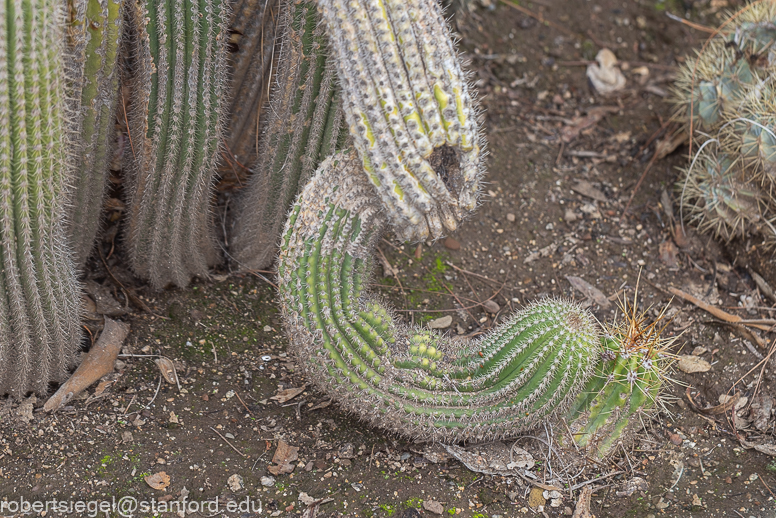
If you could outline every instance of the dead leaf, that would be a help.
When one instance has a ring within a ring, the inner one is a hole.
[[[578,116],[573,118],[568,125],[561,128],[561,138],[564,143],[569,143],[578,137],[581,132],[596,125],[607,113],[619,111],[619,107],[613,107],[602,106],[589,109],[585,117]]]
[[[152,475],[148,475],[144,477],[145,482],[152,488],[158,490],[163,490],[170,485],[170,476],[166,472],[162,471]]]
[[[681,145],[688,141],[688,133],[683,127],[679,130],[667,135],[665,138],[656,140],[655,151],[656,159],[661,159],[672,153]]]
[[[529,493],[528,502],[528,506],[535,511],[541,506],[545,506],[546,500],[543,495],[543,489],[538,487],[533,487]]]
[[[748,442],[745,440],[741,440],[740,442],[745,448],[750,449],[754,449],[764,454],[776,457],[776,444],[772,443],[765,443],[757,444]]]
[[[626,83],[626,79],[617,65],[617,59],[615,55],[611,50],[604,48],[599,51],[596,57],[597,62],[588,66],[586,73],[589,80],[597,92],[603,95],[608,95],[623,89]]]
[[[267,469],[274,475],[293,473],[295,467],[293,464],[298,458],[299,447],[291,446],[282,439],[278,441],[278,446],[274,455],[272,461],[277,466],[271,466]]]
[[[598,189],[593,186],[590,182],[583,180],[579,180],[570,188],[574,191],[582,195],[595,200],[607,203],[608,199],[604,193]]]
[[[669,268],[674,268],[678,267],[677,258],[678,250],[675,244],[671,240],[667,240],[660,243],[659,248],[659,253],[661,261]]]
[[[270,399],[275,400],[279,403],[282,404],[292,399],[306,390],[306,385],[301,386],[303,387],[298,388],[278,389],[278,390],[275,396],[270,397]]]
[[[332,401],[333,400],[326,400],[317,404],[310,408],[309,409],[308,411],[312,411],[325,408],[331,405]]]
[[[740,393],[737,393],[732,397],[721,404],[716,406],[705,408],[700,408],[693,399],[691,395],[691,390],[689,386],[686,390],[686,395],[692,409],[697,412],[706,415],[716,415],[723,414],[734,408],[740,397]]]
[[[178,380],[176,370],[173,362],[169,359],[165,357],[161,357],[154,360],[155,363],[158,367],[161,373],[164,378],[168,383],[176,385]]]
[[[463,448],[453,445],[443,445],[449,454],[457,459],[472,471],[490,475],[513,476],[527,469],[533,468],[535,464],[533,457],[527,451],[516,447],[512,448],[500,441],[482,444]]]
[[[770,427],[771,417],[774,406],[774,398],[767,394],[761,393],[756,396],[753,401],[751,407],[751,415],[754,427],[758,430],[764,432]]]
[[[616,494],[619,497],[628,497],[638,491],[646,492],[649,488],[647,481],[641,477],[634,477],[623,484],[622,491],[617,491]]]
[[[46,401],[43,409],[47,412],[54,411],[67,403],[76,395],[83,391],[93,383],[113,371],[114,363],[129,332],[129,325],[105,317],[105,325],[99,338],[86,355],[80,365],[69,379]]]
[[[566,278],[574,288],[583,294],[587,298],[599,305],[601,309],[606,309],[610,307],[611,303],[608,299],[602,292],[580,277],[574,276],[566,276]]]
[[[677,368],[683,372],[688,373],[708,372],[711,368],[711,365],[706,361],[696,356],[690,355],[682,355],[677,363]]]

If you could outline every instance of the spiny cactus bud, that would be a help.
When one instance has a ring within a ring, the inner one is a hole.
[[[566,409],[586,382],[599,358],[600,338],[593,316],[572,302],[548,300],[532,304],[480,340],[465,341],[397,323],[390,318],[390,311],[363,289],[370,274],[374,249],[388,222],[379,200],[361,172],[362,162],[353,152],[328,158],[297,199],[283,233],[278,268],[281,306],[293,353],[309,378],[343,407],[378,426],[412,438],[445,441],[478,440],[515,435]]]
[[[743,56],[721,39],[715,39],[693,59],[688,59],[679,71],[673,94],[678,117],[687,123],[693,120],[693,130],[709,132],[717,129],[721,126],[725,112],[734,111],[749,91],[759,80],[758,73]]]
[[[4,3],[0,15],[0,394],[10,393],[20,398],[30,391],[45,394],[51,381],[63,381],[72,362],[81,337],[79,326],[79,290],[62,222],[65,191],[71,169],[65,150],[72,144],[65,120],[64,81],[65,14],[62,8],[64,4],[54,0],[11,0]]]
[[[666,378],[672,356],[665,351],[671,342],[661,339],[658,326],[663,316],[648,326],[646,314],[636,315],[635,302],[631,309],[624,305],[622,309],[626,321],[609,328],[603,341],[603,351],[595,372],[564,416],[567,425],[561,428],[567,430],[569,434],[561,434],[561,443],[575,443],[588,455],[603,459],[619,444],[628,441],[632,436],[631,432],[641,424],[636,415],[654,409],[662,385]]]
[[[246,168],[253,168],[259,156],[260,127],[266,114],[265,108],[270,92],[270,81],[272,70],[277,64],[276,45],[276,37],[283,28],[279,23],[280,13],[280,0],[237,0],[233,6],[230,26],[231,68],[230,104],[229,109],[229,129],[226,134],[226,143],[230,157]]]
[[[122,32],[123,18],[120,0],[87,0],[75,2],[71,11],[75,17],[69,24],[70,41],[68,50],[75,65],[80,67],[73,95],[79,97],[81,109],[77,116],[79,137],[73,178],[72,193],[68,203],[66,221],[70,244],[75,254],[75,264],[82,267],[92,250],[99,227],[104,192],[115,133],[115,113],[119,82],[119,72],[116,67]]]
[[[747,180],[741,160],[725,155],[718,155],[707,146],[692,166],[688,167],[676,188],[681,197],[681,210],[687,220],[695,225],[703,232],[707,232],[728,241],[736,237],[741,237],[761,220],[764,195],[757,185]]]
[[[379,193],[394,230],[400,238],[410,240],[440,237],[446,230],[453,231],[467,212],[475,209],[479,187],[481,150],[476,114],[466,80],[437,2],[424,0],[319,0],[334,52],[341,81],[347,121],[368,178]]]
[[[731,156],[740,155],[747,175],[760,184],[766,192],[773,192],[776,187],[776,89],[771,82],[758,88],[749,95],[739,110],[734,114],[730,114],[731,120],[722,127],[720,139],[725,153]]]
[[[732,22],[721,28],[721,33],[726,40],[734,45],[758,68],[767,69],[776,65],[776,25],[776,2],[771,0],[752,2],[744,8],[730,14],[729,17],[736,16]]]
[[[266,115],[259,162],[248,186],[242,194],[238,204],[234,235],[231,245],[231,254],[237,261],[241,269],[259,269],[268,267],[276,255],[278,237],[294,198],[324,158],[333,153],[347,136],[347,132],[343,131],[344,119],[336,78],[336,71],[328,56],[329,48],[314,2],[282,0],[279,25],[283,29],[271,103]]]
[[[225,6],[222,0],[206,0],[197,3],[178,0],[160,2],[150,1],[129,4],[133,35],[131,55],[135,58],[130,80],[133,96],[129,117],[130,149],[125,152],[129,172],[128,199],[128,245],[131,265],[138,275],[148,279],[156,289],[171,283],[184,287],[194,275],[206,276],[208,266],[216,263],[219,257],[212,232],[211,217],[212,182],[216,167],[224,104],[226,56]]]

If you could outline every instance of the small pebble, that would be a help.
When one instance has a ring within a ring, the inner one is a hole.
[[[444,241],[444,245],[447,249],[452,250],[459,250],[461,246],[459,242],[453,238],[451,237],[447,237]]]
[[[275,478],[270,476],[264,476],[260,478],[260,482],[262,486],[266,487],[270,487],[274,485],[275,483]]]
[[[506,216],[507,220],[510,222],[514,222],[516,219],[515,215],[512,213],[508,213]]]

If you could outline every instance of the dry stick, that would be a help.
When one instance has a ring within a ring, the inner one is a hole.
[[[583,482],[569,488],[567,491],[572,492],[580,488],[585,486],[602,480],[614,476],[621,474],[626,472],[623,470],[619,470],[600,477]]]
[[[229,442],[226,438],[215,429],[213,427],[209,427],[209,428],[227,443],[234,451],[246,459],[248,456],[239,451],[236,447]]]
[[[657,156],[657,152],[655,152],[646,167],[632,191],[627,204],[623,212],[623,215],[627,214],[631,204],[639,188],[646,176],[649,171],[656,160]]]
[[[102,262],[113,281],[123,290],[128,299],[129,299],[144,311],[158,318],[165,320],[169,320],[169,318],[157,314],[150,309],[139,297],[135,295],[129,290],[117,279],[108,266],[103,254],[101,247],[97,246],[100,256]]]
[[[426,293],[438,296],[448,296],[448,294],[436,291],[426,290],[415,288],[406,288],[410,292]],[[388,285],[377,283],[369,283],[370,286],[382,288],[395,288],[395,286]],[[470,299],[466,297],[459,297],[463,300],[470,302],[477,302],[476,300]]]
[[[445,289],[447,289],[449,293],[453,296],[460,306],[463,307],[464,305],[460,300],[447,285],[444,285]],[[467,309],[466,310],[467,314],[471,317],[473,322],[477,321],[473,314]]]
[[[706,303],[674,287],[667,287],[669,292],[689,302],[710,313],[714,316],[726,322],[730,323],[746,325],[752,327],[765,331],[771,331],[774,325],[776,325],[776,320],[764,319],[760,319],[753,321],[748,321],[738,316],[726,312],[716,307]]]
[[[715,34],[715,29],[698,24],[682,18],[671,13],[666,11],[665,13],[667,17],[675,21],[679,22],[692,28],[703,32],[711,34]]]
[[[253,415],[253,413],[252,412],[245,403],[239,395],[239,393],[235,392],[235,394],[238,398],[238,399],[248,412],[252,417]]]

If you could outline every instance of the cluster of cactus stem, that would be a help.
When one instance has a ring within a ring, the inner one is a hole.
[[[483,440],[512,436],[546,420],[565,416],[571,427],[579,433],[573,438],[602,457],[622,438],[623,424],[634,414],[654,404],[661,382],[659,352],[652,345],[658,335],[646,336],[637,323],[633,331],[603,335],[591,314],[569,301],[550,299],[531,304],[479,340],[450,338],[431,331],[399,323],[384,304],[364,289],[371,271],[374,248],[391,222],[379,198],[360,172],[363,165],[356,153],[346,151],[326,160],[296,200],[282,237],[278,268],[281,307],[293,354],[310,379],[348,411],[384,429],[415,439],[448,441]]]
[[[266,0],[240,0],[228,35],[229,6],[222,0],[149,0],[123,4],[118,0],[70,0],[68,14],[50,0],[10,0],[0,20],[0,240],[0,359],[0,393],[47,392],[48,383],[63,378],[79,340],[79,293],[73,260],[83,266],[98,230],[106,176],[114,146],[117,97],[121,91],[129,145],[123,147],[126,198],[126,249],[133,270],[157,288],[185,284],[220,260],[210,220],[218,158],[224,152],[255,171],[235,205],[229,250],[242,269],[267,267],[280,240],[278,271],[282,309],[294,353],[312,380],[347,409],[381,427],[417,439],[460,441],[512,436],[547,419],[565,418],[579,445],[594,445],[596,455],[605,455],[623,434],[623,423],[655,401],[663,370],[656,337],[643,332],[642,320],[628,330],[603,335],[591,314],[569,301],[547,300],[532,304],[480,340],[456,339],[400,323],[382,302],[363,288],[370,274],[375,245],[389,227],[403,239],[435,238],[455,228],[477,204],[482,153],[475,105],[436,0]],[[229,68],[235,78],[230,101],[225,77]],[[279,232],[290,207],[284,233]]]
[[[701,50],[680,69],[674,96],[678,117],[686,124],[696,152],[677,185],[683,215],[700,229],[726,241],[754,235],[766,248],[776,247],[776,5],[773,0],[763,0],[748,5],[729,17]]]

